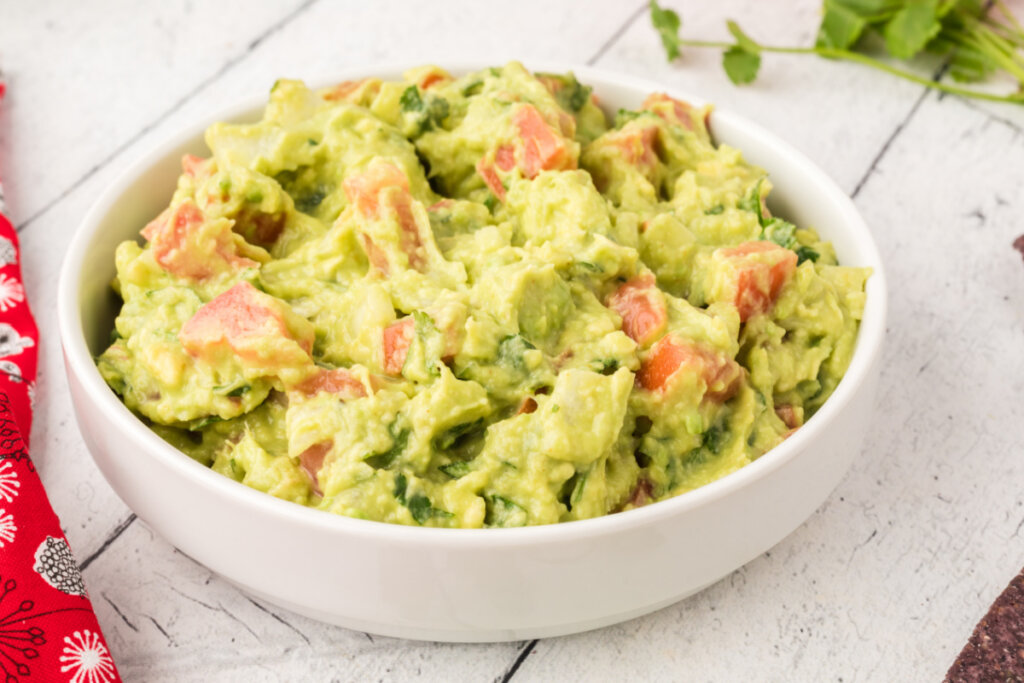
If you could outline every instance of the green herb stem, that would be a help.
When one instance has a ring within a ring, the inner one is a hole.
[[[1000,12],[1003,17],[1015,30],[1020,37],[1024,38],[1024,26],[1019,22],[1014,14],[1005,3],[1003,0],[994,0],[994,5]]]
[[[1024,86],[1024,56],[1017,52],[1014,46],[994,32],[983,27],[978,27],[974,33],[974,39],[983,51],[985,45],[992,48],[991,56],[995,59]]]
[[[929,88],[955,95],[991,101],[1024,104],[1024,93],[1001,95],[980,91],[926,78],[862,54],[847,51],[822,48],[818,48],[813,51],[821,56],[855,62],[876,68],[888,73]]]
[[[986,17],[980,21],[981,24],[1016,48],[1024,47],[1024,31],[1015,30],[1014,28],[994,21]]]
[[[1024,103],[1024,93],[1005,95],[994,94],[933,80],[893,66],[882,61],[856,52],[820,47],[788,47],[759,45],[761,52],[789,54],[811,54],[826,58],[849,61],[872,67],[893,75],[926,87],[955,95],[1000,102]],[[688,47],[731,49],[734,44],[717,41],[701,41],[684,39],[679,41],[680,45]]]
[[[1024,86],[1024,59],[1010,46],[998,36],[989,31],[976,28],[969,31],[958,30],[950,32],[950,37],[956,38],[962,46],[972,48],[990,59],[1006,71]]]

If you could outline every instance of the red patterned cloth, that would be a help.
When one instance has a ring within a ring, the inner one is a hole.
[[[23,290],[17,234],[3,212],[3,194],[0,186],[0,683],[37,682],[108,683],[120,680],[99,627],[77,565],[28,453],[27,437],[31,427],[38,349],[38,331]],[[0,79],[0,99],[5,90]]]

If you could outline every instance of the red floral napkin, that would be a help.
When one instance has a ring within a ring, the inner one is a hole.
[[[83,683],[106,683],[121,681],[99,627],[77,565],[30,458],[27,439],[30,431],[37,365],[38,331],[23,290],[17,234],[4,214],[3,193],[0,186],[0,682],[5,683],[32,681]],[[5,92],[0,78],[0,100]]]

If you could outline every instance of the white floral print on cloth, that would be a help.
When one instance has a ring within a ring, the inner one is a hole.
[[[9,503],[13,502],[14,498],[18,495],[21,484],[19,480],[13,464],[7,461],[0,461],[0,500]]]
[[[4,548],[6,544],[14,543],[17,529],[14,519],[13,514],[9,513],[4,509],[0,508],[0,551]]]
[[[60,657],[61,673],[70,673],[69,683],[109,683],[115,679],[115,671],[112,659],[99,634],[86,629],[64,637],[65,646]]]
[[[23,285],[20,282],[3,274],[0,274],[0,312],[6,312],[17,304],[25,301]]]

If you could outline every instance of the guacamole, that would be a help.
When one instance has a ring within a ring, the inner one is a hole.
[[[278,80],[258,124],[215,124],[205,133],[210,157],[187,156],[170,205],[116,252],[115,290],[123,301],[109,347],[97,360],[99,371],[124,403],[170,444],[221,474],[276,497],[346,516],[402,524],[459,528],[540,525],[594,517],[641,506],[702,486],[752,462],[805,423],[831,394],[851,361],[869,271],[837,265],[833,248],[813,231],[772,215],[766,202],[772,187],[764,171],[745,162],[739,150],[711,141],[707,110],[655,93],[638,110],[608,115],[593,92],[572,75],[534,74],[514,63],[456,78],[433,65],[410,70],[401,81],[359,80],[313,91],[300,81]]]

